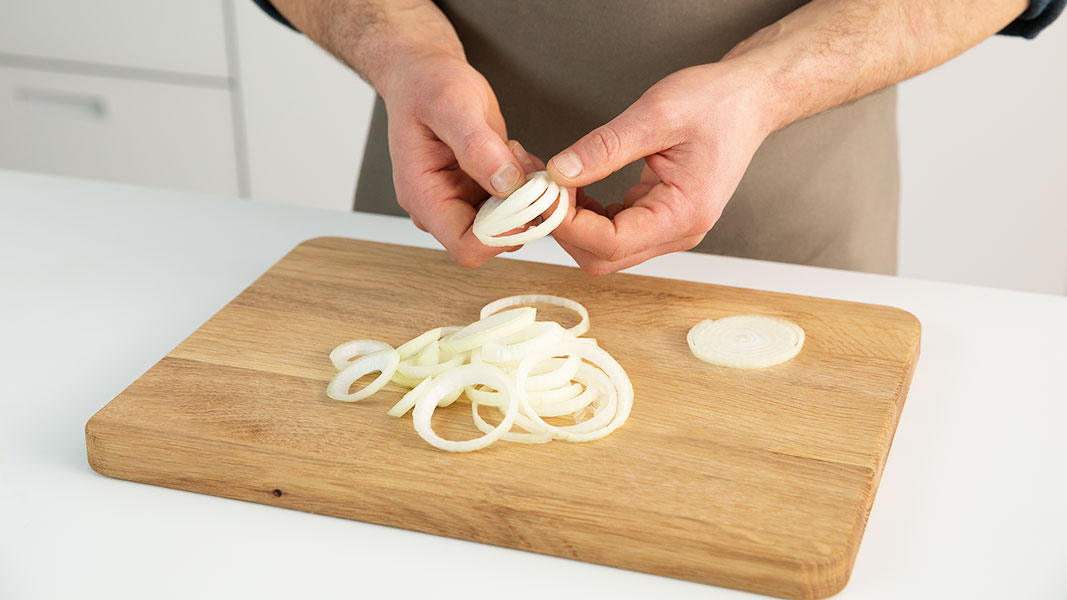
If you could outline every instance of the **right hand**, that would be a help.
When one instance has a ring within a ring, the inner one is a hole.
[[[436,54],[400,61],[391,66],[387,75],[376,82],[387,107],[389,147],[392,161],[394,185],[399,205],[410,214],[415,225],[433,235],[458,263],[468,267],[477,267],[495,255],[515,248],[495,248],[482,245],[471,229],[478,205],[490,196],[505,197],[523,185],[530,169],[526,161],[520,162],[506,142],[506,127],[494,94],[485,78],[461,58]]]

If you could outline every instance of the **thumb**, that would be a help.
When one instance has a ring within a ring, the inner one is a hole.
[[[643,114],[639,101],[610,122],[594,130],[551,159],[547,166],[548,173],[556,183],[570,187],[582,187],[603,179],[612,173],[631,163],[665,149],[662,140],[662,135]]]
[[[482,115],[473,112],[461,115],[455,115],[445,123],[438,127],[433,127],[435,134],[452,150],[461,169],[489,193],[498,197],[506,197],[526,182],[524,172],[518,160],[503,138],[491,128]]]

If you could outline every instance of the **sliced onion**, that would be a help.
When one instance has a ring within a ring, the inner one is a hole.
[[[701,360],[716,365],[744,369],[755,369],[773,366],[790,360],[801,350],[805,336],[802,328],[786,320],[763,316],[744,315],[727,317],[717,320],[706,320],[697,324],[688,332],[687,339],[692,353]]]
[[[563,358],[552,357],[541,361],[534,366],[526,382],[526,391],[535,392],[558,388],[566,384],[572,380],[581,362],[580,356],[573,354]]]
[[[433,379],[428,377],[404,395],[386,414],[395,417],[401,417],[415,406],[417,398],[429,386]],[[463,389],[458,389],[453,393],[446,396],[439,401],[438,407],[445,407],[451,405],[463,393]]]
[[[530,444],[541,444],[551,442],[553,437],[549,432],[543,431],[532,433],[528,431],[509,431],[504,433],[499,439],[506,441]],[[476,402],[472,402],[472,414],[475,425],[478,429],[485,433],[493,431],[494,427],[484,420],[479,413],[479,407],[484,406],[483,404]],[[525,418],[520,414],[518,414],[514,426],[522,427],[518,421]],[[494,407],[503,417],[502,407]]]
[[[512,193],[507,199],[491,198],[480,208],[471,229],[482,243],[489,246],[503,246],[518,245],[539,239],[551,233],[562,222],[569,208],[569,194],[566,188],[559,187],[544,170],[530,175],[528,181],[518,190]],[[556,205],[551,214],[540,223],[521,232],[505,235],[505,232],[525,226],[549,209],[553,203]]]
[[[542,238],[552,233],[562,222],[568,212],[569,204],[569,195],[566,188],[559,188],[559,194],[556,207],[550,215],[541,223],[523,231],[513,234],[496,236],[489,238],[478,237],[486,246],[518,246]]]
[[[334,376],[328,385],[326,392],[329,397],[336,400],[348,402],[355,402],[363,399],[375,393],[387,384],[395,371],[399,362],[399,356],[396,350],[386,345],[386,349],[376,351],[362,356],[353,361]],[[380,375],[368,385],[356,392],[349,393],[350,386],[362,377],[376,371],[381,371]]]
[[[415,378],[406,376],[396,371],[391,378],[392,382],[407,388],[414,388],[425,379],[423,378]]]
[[[494,198],[497,202],[493,210],[479,211],[476,220],[486,224],[498,224],[508,216],[516,214],[525,208],[533,204],[548,191],[554,182],[548,175],[546,171],[539,171],[529,175],[525,184],[515,191],[505,199],[499,198]],[[500,231],[506,231],[516,226],[511,226]]]
[[[626,421],[633,403],[633,387],[619,365],[591,339],[574,335],[588,331],[589,315],[582,305],[569,299],[546,295],[522,295],[499,299],[483,307],[480,320],[466,326],[430,329],[393,350],[388,344],[369,339],[343,343],[331,352],[331,362],[340,370],[327,387],[329,397],[352,402],[367,397],[391,380],[410,389],[387,413],[398,418],[414,408],[413,423],[417,433],[434,447],[455,452],[478,450],[500,439],[525,443],[545,443],[553,440],[590,441],[606,436]],[[446,441],[432,430],[432,412],[465,396],[470,399],[474,424],[484,435],[465,441]],[[579,323],[567,331],[554,321],[536,322],[536,308],[522,305],[544,303],[573,309],[580,317]],[[533,196],[513,202],[513,221],[533,214],[542,198]],[[358,379],[377,370],[381,373],[369,386],[350,394],[349,389]],[[478,413],[481,406],[491,407],[501,414],[501,421],[493,427]],[[574,425],[550,426],[544,418],[573,415]],[[495,227],[511,227],[503,213],[495,216]],[[554,184],[547,184],[547,194]]]
[[[398,366],[397,371],[399,374],[412,379],[422,379],[439,375],[463,364],[467,358],[467,353],[461,353],[453,355],[447,360],[441,363],[426,365],[418,365],[414,358],[401,361]]]
[[[413,413],[413,421],[416,432],[431,445],[440,449],[453,452],[466,452],[481,449],[494,442],[511,429],[519,410],[515,382],[506,373],[491,365],[481,365],[464,365],[436,378],[418,395]],[[439,402],[451,393],[480,383],[487,384],[507,394],[509,400],[502,421],[495,428],[479,437],[464,441],[453,441],[443,439],[434,432],[431,423],[433,413]]]
[[[480,317],[485,318],[506,308],[534,304],[544,304],[558,306],[574,311],[579,315],[580,319],[579,323],[565,331],[574,336],[584,335],[589,329],[590,321],[588,311],[582,304],[570,299],[552,295],[542,294],[527,294],[510,296],[493,301],[483,307],[480,312]]]
[[[627,375],[614,359],[606,352],[598,347],[580,343],[570,342],[566,350],[594,364],[606,374],[618,396],[618,405],[612,418],[603,427],[579,433],[565,427],[552,426],[539,417],[526,396],[525,385],[529,373],[538,360],[536,356],[530,357],[521,364],[515,373],[516,387],[524,415],[529,418],[538,429],[550,432],[555,438],[576,442],[590,441],[602,438],[621,426],[627,419],[632,408],[633,396],[633,387]]]
[[[436,339],[411,358],[405,360],[410,360],[413,365],[418,366],[428,366],[440,364],[440,345]],[[400,362],[403,363],[404,359]]]
[[[575,425],[559,426],[558,430],[573,434],[580,434],[595,431],[607,425],[615,416],[618,406],[618,390],[613,386],[609,377],[602,371],[584,363],[575,377],[587,385],[587,390],[592,390],[592,403],[563,414],[575,413]],[[578,420],[578,414],[588,411],[589,406],[593,407],[592,414],[583,420]],[[539,416],[550,416],[546,407],[537,408]]]
[[[441,350],[453,353],[465,352],[520,331],[529,327],[535,322],[536,314],[536,309],[529,307],[523,307],[501,312],[475,322],[447,336],[440,341]]]
[[[352,359],[361,356],[369,354],[374,352],[392,348],[389,344],[375,340],[361,339],[343,343],[334,348],[330,354],[330,360],[336,369],[342,370],[351,364]]]
[[[565,332],[559,324],[551,321],[536,322],[528,328],[513,335],[502,338],[495,342],[486,343],[482,348],[482,359],[487,362],[496,363],[504,363],[521,360],[525,356],[535,353],[541,353],[547,348],[558,344]]]
[[[523,226],[537,218],[549,208],[559,196],[559,186],[547,177],[534,174],[528,182],[505,200],[493,199],[498,201],[484,211],[480,211],[481,218],[476,220],[480,232],[486,236],[498,236],[506,232]]]
[[[554,406],[566,402],[573,402],[575,398],[582,395],[587,389],[577,382],[554,389],[538,392],[527,392],[531,403],[540,410],[545,406]],[[506,405],[506,396],[501,392],[494,390],[479,389],[475,387],[468,387],[465,391],[467,397],[473,402],[487,406],[499,407]],[[569,414],[572,410],[559,414]],[[542,415],[546,416],[560,416],[558,415]]]

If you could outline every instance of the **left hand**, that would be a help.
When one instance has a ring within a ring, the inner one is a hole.
[[[558,242],[588,274],[600,275],[627,268],[659,255],[694,248],[714,225],[739,183],[757,148],[776,126],[771,114],[763,108],[766,94],[756,76],[725,62],[688,68],[672,74],[655,84],[621,115],[594,130],[549,161],[548,172],[555,181],[572,189],[588,185],[639,159],[646,160],[639,182],[621,199],[622,206],[607,205],[605,212],[579,205],[553,233]]]

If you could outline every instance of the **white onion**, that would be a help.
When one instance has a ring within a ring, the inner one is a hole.
[[[506,441],[530,444],[541,444],[553,441],[553,436],[548,431],[539,431],[536,433],[532,433],[527,430],[521,432],[509,431],[503,434],[499,439]],[[479,407],[485,406],[477,401],[472,401],[472,412],[473,420],[477,428],[485,433],[493,432],[494,427],[484,420],[479,413]],[[521,414],[516,417],[515,425],[525,429],[519,421],[519,419],[524,419]],[[499,412],[501,407],[495,407]]]
[[[801,350],[805,336],[802,328],[786,320],[763,316],[744,315],[727,317],[717,320],[706,320],[697,324],[688,332],[687,339],[692,353],[701,360],[716,365],[744,369],[757,369],[773,366],[790,360]]]
[[[542,361],[533,367],[531,374],[527,379],[526,390],[532,392],[548,390],[557,388],[572,380],[581,362],[581,357],[572,354],[564,358],[549,358]]]
[[[516,388],[513,379],[495,366],[483,365],[463,365],[435,379],[418,395],[413,413],[413,421],[416,431],[422,438],[435,447],[452,452],[465,452],[477,450],[488,446],[510,430],[518,412],[518,406]],[[504,417],[499,425],[480,437],[464,441],[453,441],[443,439],[434,432],[431,423],[432,415],[441,400],[451,393],[479,383],[485,383],[505,393],[509,399]]]
[[[348,402],[355,402],[363,399],[375,393],[387,384],[394,373],[399,362],[399,356],[397,351],[386,345],[386,348],[362,356],[351,362],[335,375],[328,385],[326,392],[329,397],[336,400]],[[349,389],[353,383],[362,377],[376,371],[382,372],[377,378],[358,392],[349,393]]]
[[[527,294],[510,296],[493,301],[483,307],[480,312],[480,317],[485,318],[506,308],[534,304],[544,304],[558,306],[574,311],[579,315],[580,319],[579,323],[565,331],[576,337],[585,334],[589,329],[589,315],[587,310],[582,304],[570,299],[552,295],[542,294]]]
[[[403,396],[387,413],[389,416],[400,417],[407,413],[410,409],[414,407],[419,396],[430,384],[434,379],[431,377],[427,377]],[[458,389],[454,393],[447,395],[438,403],[438,407],[445,407],[450,405],[463,393],[464,389]]]
[[[588,310],[575,301],[550,295],[522,295],[499,299],[483,307],[480,320],[466,326],[430,329],[393,350],[387,343],[371,340],[357,340],[339,345],[329,357],[339,371],[327,387],[327,395],[338,400],[355,401],[371,395],[391,380],[411,389],[387,411],[390,416],[401,417],[414,407],[412,420],[417,433],[432,446],[455,453],[481,449],[498,440],[541,444],[557,439],[569,441],[591,441],[608,435],[626,421],[633,401],[633,387],[619,365],[590,338],[576,337],[589,328]],[[432,430],[432,412],[465,396],[470,400],[474,424],[484,435],[465,441],[445,440]],[[565,307],[577,312],[581,321],[569,330],[552,321],[536,321],[536,309],[519,305],[541,303]],[[363,389],[349,395],[349,387],[362,376],[380,370],[380,376]],[[478,414],[483,405],[499,412],[502,420],[494,427]],[[544,418],[572,415],[575,425],[551,426]]]
[[[479,209],[471,229],[482,243],[489,246],[505,246],[520,245],[547,236],[558,227],[566,215],[569,207],[569,193],[565,187],[559,187],[544,170],[530,175],[528,181],[506,199],[492,197]],[[518,233],[506,234],[506,232],[525,226],[548,210],[554,202],[556,205],[551,214],[540,223]]]
[[[493,363],[506,363],[520,360],[531,353],[540,353],[547,348],[558,344],[566,333],[558,323],[548,321],[544,322],[536,322],[528,328],[515,334],[500,339],[494,342],[489,342],[482,346],[482,360]]]
[[[440,343],[441,349],[449,352],[456,353],[467,351],[520,331],[529,327],[535,322],[536,314],[536,309],[529,307],[524,307],[505,311],[477,321],[443,338]]]
[[[350,365],[352,359],[361,356],[387,349],[392,349],[390,345],[384,342],[373,340],[361,339],[343,343],[332,350],[330,354],[330,359],[335,369],[341,370]]]
[[[422,365],[416,364],[414,357],[400,362],[397,368],[397,372],[403,376],[415,379],[422,379],[439,375],[465,363],[467,358],[467,353],[460,353],[452,356],[444,362],[426,365]]]
[[[576,442],[597,440],[611,433],[625,422],[631,410],[634,394],[632,384],[621,366],[606,352],[598,347],[580,343],[570,342],[566,351],[579,356],[600,368],[608,377],[614,392],[618,395],[618,405],[612,418],[603,426],[593,430],[577,433],[567,427],[559,427],[550,425],[537,415],[525,393],[525,382],[532,367],[539,361],[540,357],[533,356],[526,358],[516,371],[515,376],[519,399],[524,415],[529,418],[538,429],[550,432],[557,438]]]
[[[555,389],[538,392],[530,392],[527,387],[527,393],[531,403],[542,413],[542,407],[552,406],[556,410],[560,409],[557,405],[565,403],[574,403],[576,398],[582,395],[588,389],[579,383],[572,383]],[[478,389],[477,387],[470,387],[465,390],[466,395],[472,401],[482,405],[497,407],[505,405],[506,399],[503,394],[495,390]],[[575,411],[571,410],[560,414],[568,414]],[[544,416],[561,416],[549,414]]]

